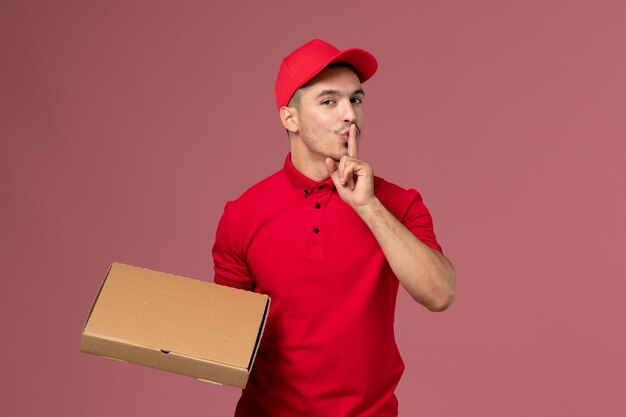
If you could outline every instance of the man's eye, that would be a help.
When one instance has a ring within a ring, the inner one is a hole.
[[[351,102],[354,104],[362,104],[363,102],[362,98],[358,97],[355,97],[351,99]]]
[[[327,99],[323,101],[322,100],[322,104],[326,105],[330,105],[334,103],[334,100],[330,99]]]

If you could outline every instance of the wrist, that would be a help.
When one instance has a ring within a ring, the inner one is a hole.
[[[366,219],[367,217],[374,216],[379,213],[383,206],[379,199],[373,194],[367,201],[361,204],[355,204],[353,208],[361,218]]]

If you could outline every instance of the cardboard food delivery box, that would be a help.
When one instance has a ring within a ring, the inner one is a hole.
[[[268,296],[218,285],[207,282],[113,262],[94,302],[82,334],[80,347],[81,351],[190,376],[206,381],[245,388],[263,331],[269,308],[270,300]]]

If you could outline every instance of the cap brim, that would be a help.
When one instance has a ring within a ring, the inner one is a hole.
[[[332,64],[341,63],[347,64],[354,68],[358,76],[361,83],[365,82],[374,75],[378,67],[377,61],[373,55],[364,49],[356,48],[350,48],[338,53],[329,60],[314,71],[296,87],[300,88],[307,84],[325,68]]]
[[[336,63],[345,63],[351,65],[357,73],[361,82],[365,82],[374,75],[377,70],[378,64],[374,56],[366,50],[358,48],[350,48],[341,52],[330,61],[323,67]]]

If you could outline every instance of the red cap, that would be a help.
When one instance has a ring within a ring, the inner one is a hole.
[[[357,73],[361,82],[365,82],[376,72],[378,65],[374,56],[368,51],[357,48],[352,48],[341,51],[329,44],[319,39],[314,39],[300,47],[284,58],[279,70],[275,85],[276,103],[279,109],[288,104],[295,91],[304,85],[330,64],[339,63],[345,63],[351,65]]]

